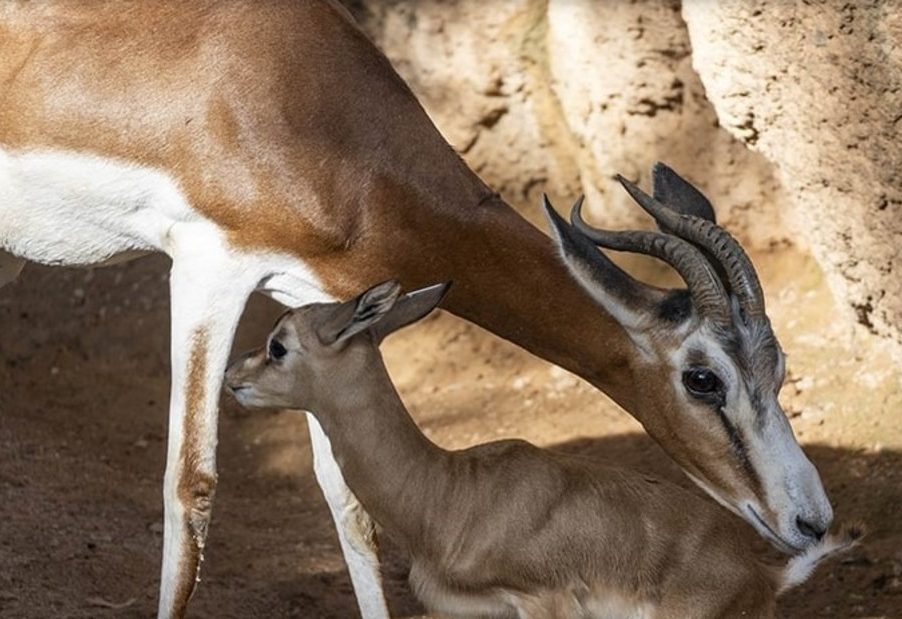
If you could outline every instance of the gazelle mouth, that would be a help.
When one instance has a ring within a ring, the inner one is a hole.
[[[786,541],[770,527],[758,513],[750,504],[745,504],[746,512],[752,516],[749,520],[755,527],[762,536],[766,538],[779,549],[789,554],[798,554],[804,551],[804,550]]]

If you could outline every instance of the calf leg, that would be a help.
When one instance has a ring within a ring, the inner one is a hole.
[[[307,417],[314,460],[314,471],[336,525],[340,544],[349,572],[361,615],[365,619],[389,619],[389,614],[383,591],[378,557],[374,523],[345,483],[339,467],[333,456],[330,442],[315,417],[309,413]],[[336,300],[324,292],[319,284],[311,282],[302,268],[300,273],[296,271],[279,272],[267,279],[265,292],[284,305],[295,307],[314,302],[328,302]]]
[[[172,321],[171,341],[172,375],[167,462],[164,484],[165,525],[161,588],[158,613],[160,617],[182,617],[198,580],[216,485],[216,453],[219,399],[223,376],[236,327],[247,299],[259,280],[242,270],[223,250],[211,249],[211,245],[192,237],[190,242],[174,251],[170,284]]]

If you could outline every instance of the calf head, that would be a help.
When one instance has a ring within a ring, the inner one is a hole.
[[[277,321],[264,346],[246,353],[232,363],[226,371],[226,384],[239,402],[248,407],[288,408],[314,411],[335,400],[354,396],[354,382],[370,370],[382,367],[378,346],[384,337],[398,329],[422,318],[438,305],[448,288],[447,284],[432,286],[401,296],[399,283],[389,281],[374,286],[352,300],[342,303],[317,303],[287,311]]]

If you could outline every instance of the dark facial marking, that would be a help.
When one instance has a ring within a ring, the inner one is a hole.
[[[675,324],[679,324],[689,319],[692,313],[692,306],[691,297],[688,290],[674,290],[662,301],[657,305],[657,314],[658,318],[669,323]]]
[[[767,408],[765,404],[769,395],[777,393],[780,388],[780,382],[775,375],[775,371],[781,364],[779,346],[768,321],[763,319],[745,325],[731,335],[728,352],[738,367],[740,378],[746,387],[751,407],[755,415],[756,428],[760,429],[764,425]]]
[[[713,390],[709,393],[701,392],[695,394],[687,383],[687,375],[694,371],[701,370],[711,371],[707,368],[708,361],[707,357],[701,350],[691,349],[687,354],[687,361],[690,365],[690,369],[684,374],[684,384],[689,392],[698,399],[709,404],[716,414],[729,439],[732,450],[736,455],[744,472],[748,478],[751,486],[757,490],[761,487],[760,479],[750,460],[742,431],[728,418],[724,410],[726,393],[722,382],[717,379],[720,384],[720,390]]]
[[[743,470],[747,475],[752,486],[757,489],[761,486],[760,479],[749,458],[743,435],[740,429],[735,426],[725,414],[722,407],[718,407],[716,410],[721,423],[728,435],[732,449],[739,460]]]

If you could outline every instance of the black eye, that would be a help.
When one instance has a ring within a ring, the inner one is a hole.
[[[693,368],[683,373],[682,379],[684,385],[691,394],[699,396],[705,396],[718,393],[722,391],[723,384],[716,374],[707,368]]]
[[[269,346],[269,355],[271,359],[277,360],[283,358],[287,354],[287,350],[277,339],[271,339]]]

